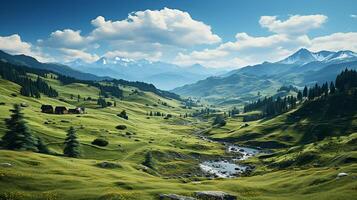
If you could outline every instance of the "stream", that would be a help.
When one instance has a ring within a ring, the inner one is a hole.
[[[204,136],[200,134],[196,135],[201,139],[206,141],[224,144],[226,147],[226,152],[233,156],[230,158],[224,157],[213,160],[204,161],[199,164],[200,168],[204,173],[212,175],[214,177],[225,178],[229,178],[236,177],[247,171],[251,169],[251,167],[246,165],[240,164],[239,162],[244,160],[263,152],[260,150],[253,148],[244,147],[237,145],[224,142],[215,141]]]

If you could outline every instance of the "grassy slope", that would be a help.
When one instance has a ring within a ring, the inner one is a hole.
[[[96,88],[78,84],[62,86],[55,80],[48,80],[60,93],[60,97],[65,99],[67,103],[54,99],[43,97],[39,99],[28,98],[18,95],[19,86],[10,82],[0,79],[0,101],[6,104],[0,106],[0,135],[5,132],[4,119],[10,115],[9,110],[13,103],[25,103],[29,105],[24,112],[30,127],[34,134],[43,137],[53,151],[61,154],[63,139],[69,126],[77,127],[82,149],[82,159],[76,159],[32,153],[0,150],[0,161],[12,163],[13,167],[0,167],[0,198],[7,199],[153,199],[160,193],[176,193],[190,195],[195,190],[221,190],[231,192],[245,199],[326,199],[327,197],[335,199],[352,199],[356,191],[357,184],[353,177],[357,173],[356,164],[342,165],[337,168],[326,168],[294,169],[282,170],[256,176],[225,180],[206,180],[197,178],[196,183],[186,178],[166,179],[165,176],[171,176],[197,170],[198,163],[195,154],[211,156],[223,153],[222,146],[199,140],[191,134],[198,128],[203,128],[208,126],[191,119],[183,119],[176,116],[189,111],[179,108],[179,102],[162,98],[150,93],[130,95],[132,88],[124,88],[126,96],[123,101],[116,99],[118,107],[113,107],[101,109],[94,102],[70,100],[70,95],[97,98],[98,92]],[[238,129],[241,123],[239,119],[232,119],[225,128],[211,130],[211,134],[215,137],[228,137],[235,135],[243,135],[254,130],[264,130],[267,124],[275,124],[270,122],[255,122],[243,129]],[[56,115],[44,114],[40,112],[40,104],[64,105],[71,108],[77,105],[86,105],[88,114],[83,115]],[[140,164],[143,160],[145,152],[150,150],[154,152],[157,170],[161,175],[155,176],[145,172]],[[123,167],[118,169],[102,169],[94,165],[105,160],[119,163]],[[151,110],[174,114],[174,118],[166,120],[161,117],[151,117],[147,119],[146,112]],[[93,139],[99,137],[105,138],[111,143],[106,147],[97,147],[90,144]],[[124,109],[128,112],[129,120],[123,120],[115,115]],[[335,179],[337,172],[347,172],[353,175],[341,179]],[[115,125],[124,124],[129,128],[123,131],[116,130]],[[158,99],[167,102],[171,107],[164,106],[158,103]],[[18,93],[17,98],[11,97],[12,93]],[[132,133],[130,137],[126,135],[126,131]],[[347,137],[342,141],[350,141]],[[275,118],[277,123],[282,120]],[[262,167],[258,172],[265,171]],[[259,165],[260,161],[250,161],[255,162]],[[268,159],[264,162],[270,163]]]

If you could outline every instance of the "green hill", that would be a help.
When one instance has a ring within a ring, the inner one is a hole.
[[[9,118],[13,104],[21,104],[27,124],[33,135],[41,137],[52,153],[51,155],[25,151],[0,150],[0,199],[97,199],[101,200],[124,199],[158,199],[159,194],[170,193],[192,196],[195,191],[216,190],[228,192],[242,199],[353,199],[355,195],[357,167],[356,140],[357,136],[356,103],[355,93],[338,94],[322,99],[307,102],[281,115],[250,122],[243,122],[241,118],[249,112],[226,118],[226,125],[221,127],[212,126],[213,117],[222,113],[224,109],[216,107],[207,114],[196,114],[203,106],[187,106],[185,102],[171,93],[155,90],[144,83],[122,81],[81,81],[48,71],[39,71],[12,65],[1,65],[22,71],[21,77],[35,81],[39,78],[59,93],[57,97],[49,97],[41,92],[40,98],[24,96],[19,93],[24,83],[0,79],[0,137],[7,131],[4,120]],[[202,139],[198,134],[205,134],[214,140],[255,147],[262,147],[272,154],[263,154],[242,162],[256,168],[250,173],[244,174],[240,177],[226,179],[207,177],[200,169],[199,164],[204,160],[227,159],[233,156],[227,154],[225,146],[220,143]],[[70,125],[76,129],[80,144],[81,155],[78,159],[63,156],[64,140]],[[41,105],[64,106],[68,108],[85,107],[85,114],[50,114],[41,112]],[[113,105],[103,107],[96,103],[100,95]],[[109,144],[105,146],[93,145],[93,141],[98,138],[106,140]],[[143,165],[149,151],[152,156],[152,168]],[[124,109],[127,113],[128,120],[118,116]],[[338,173],[348,173],[346,177],[336,178]],[[155,113],[160,112],[160,116],[149,115]],[[116,96],[119,89],[122,95]],[[118,124],[125,128],[117,129]]]

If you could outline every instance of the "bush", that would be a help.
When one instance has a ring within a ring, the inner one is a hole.
[[[221,115],[217,115],[214,120],[213,123],[213,125],[224,126],[226,125],[226,122],[223,116]]]
[[[143,163],[142,164],[147,167],[153,169],[154,169],[154,163],[153,159],[152,154],[149,150],[145,155],[145,159]]]
[[[125,110],[124,109],[121,113],[117,114],[117,116],[122,118],[128,120],[128,117]]]
[[[119,125],[115,127],[117,128],[116,129],[120,130],[124,130],[128,127],[125,125]]]
[[[109,142],[105,140],[100,138],[95,138],[97,139],[93,140],[91,144],[104,147],[105,145],[106,147],[109,143]]]

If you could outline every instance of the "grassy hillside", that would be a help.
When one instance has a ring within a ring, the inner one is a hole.
[[[33,135],[40,136],[55,155],[49,155],[30,152],[0,150],[0,199],[97,199],[102,200],[125,199],[157,199],[160,193],[173,193],[192,196],[194,191],[211,190],[225,191],[235,195],[242,199],[352,199],[356,193],[357,184],[355,180],[357,173],[356,157],[357,123],[355,110],[347,109],[355,106],[354,99],[348,99],[343,104],[351,106],[338,110],[330,110],[328,105],[334,108],[333,103],[341,102],[338,95],[328,103],[314,101],[299,108],[274,118],[245,123],[240,116],[227,119],[227,125],[222,127],[211,127],[212,116],[182,117],[186,113],[191,113],[200,108],[184,109],[180,101],[159,96],[151,92],[142,91],[132,86],[120,85],[124,95],[122,99],[111,97],[105,99],[110,102],[116,101],[117,105],[104,108],[99,107],[95,100],[82,100],[86,98],[98,99],[99,88],[82,83],[61,84],[57,79],[44,78],[60,95],[55,98],[49,98],[43,95],[38,99],[20,95],[20,85],[0,78],[0,137],[6,132],[4,119],[8,118],[14,103],[22,104],[26,120]],[[225,152],[225,145],[200,139],[196,133],[202,131],[213,139],[233,142],[249,146],[263,147],[274,152],[270,155],[264,155],[243,161],[256,167],[252,174],[232,179],[213,179],[205,176],[199,168],[199,163],[204,160],[228,156]],[[64,157],[62,153],[65,135],[70,126],[74,126],[77,131],[81,147],[81,157],[77,159]],[[40,108],[42,104],[60,105],[69,108],[80,106],[86,107],[86,114],[71,114],[59,115],[42,113]],[[153,156],[154,170],[141,165],[147,152],[151,152]],[[101,147],[91,144],[95,138],[102,138],[109,142],[109,146]],[[150,111],[171,114],[172,118],[166,119],[161,116],[147,116]],[[127,112],[129,121],[116,116],[123,110]],[[320,130],[332,130],[329,134],[319,137]],[[336,178],[339,172],[349,173],[346,177]],[[126,130],[117,130],[116,125],[126,125]],[[111,163],[109,167],[103,167],[104,162]],[[325,115],[317,114],[326,111]],[[78,102],[77,95],[81,97]]]

